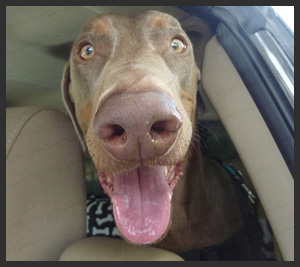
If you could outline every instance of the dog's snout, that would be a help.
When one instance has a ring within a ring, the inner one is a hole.
[[[162,93],[153,91],[151,92],[127,93],[114,95],[109,98],[99,109],[95,117],[94,124],[94,130],[104,148],[114,157],[121,160],[146,160],[155,158],[164,155],[172,146],[176,142],[178,131],[182,124],[182,118],[176,107],[174,100],[170,97]]]

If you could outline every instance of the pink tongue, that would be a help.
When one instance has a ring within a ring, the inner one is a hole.
[[[148,244],[153,242],[160,238],[164,233],[169,223],[170,215],[170,197],[172,193],[164,173],[164,167],[153,167],[142,166],[132,171],[131,171],[114,175],[114,194],[112,198],[114,215],[116,223],[123,236],[132,242],[137,243]]]

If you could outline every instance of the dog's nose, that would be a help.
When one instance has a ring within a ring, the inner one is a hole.
[[[182,124],[182,118],[173,99],[167,95],[163,93],[153,91],[151,92],[127,93],[113,95],[100,107],[96,114],[94,122],[94,130],[104,148],[114,157],[120,160],[146,160],[156,158],[163,155],[168,152],[176,140],[178,131]]]

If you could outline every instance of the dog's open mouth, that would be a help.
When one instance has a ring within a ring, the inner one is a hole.
[[[98,175],[101,185],[112,201],[113,205],[113,211],[116,223],[120,231],[125,238],[133,243],[146,244],[153,243],[162,237],[168,227],[171,213],[171,199],[173,190],[182,174],[181,169],[182,163],[181,162],[170,166],[148,166],[142,165],[135,169],[127,172],[112,174],[107,174],[98,171]]]

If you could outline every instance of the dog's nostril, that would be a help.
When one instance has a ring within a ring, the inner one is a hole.
[[[108,127],[110,127],[110,131],[111,135],[106,138],[105,139],[106,143],[113,147],[123,146],[126,144],[127,140],[127,136],[125,131],[123,127],[119,125],[112,125]]]
[[[154,139],[158,137],[161,139],[167,138],[171,136],[172,135],[176,134],[181,125],[181,120],[180,120],[177,118],[173,118],[168,120],[163,120],[155,122],[152,126],[150,130],[150,137]]]
[[[171,118],[170,119],[158,121],[153,124],[151,128],[151,131],[155,131],[156,133],[171,132],[177,132],[181,126],[182,122],[181,118],[175,116]]]
[[[122,140],[126,141],[126,133],[123,127],[117,124],[105,125],[106,124],[98,126],[97,135],[102,139],[108,141],[110,141],[114,139],[120,139],[122,136]]]
[[[160,133],[166,130],[165,127],[166,122],[164,121],[160,121],[155,123],[154,123],[151,128],[151,131],[153,131],[159,134]]]
[[[112,133],[111,137],[116,136],[120,136],[124,134],[125,132],[124,128],[122,126],[118,125],[112,125],[111,127]]]
[[[107,134],[103,140],[106,145],[113,148],[120,147],[124,146],[126,144],[127,140],[127,135],[125,130],[122,126],[118,125],[109,125],[111,126],[107,126]]]

